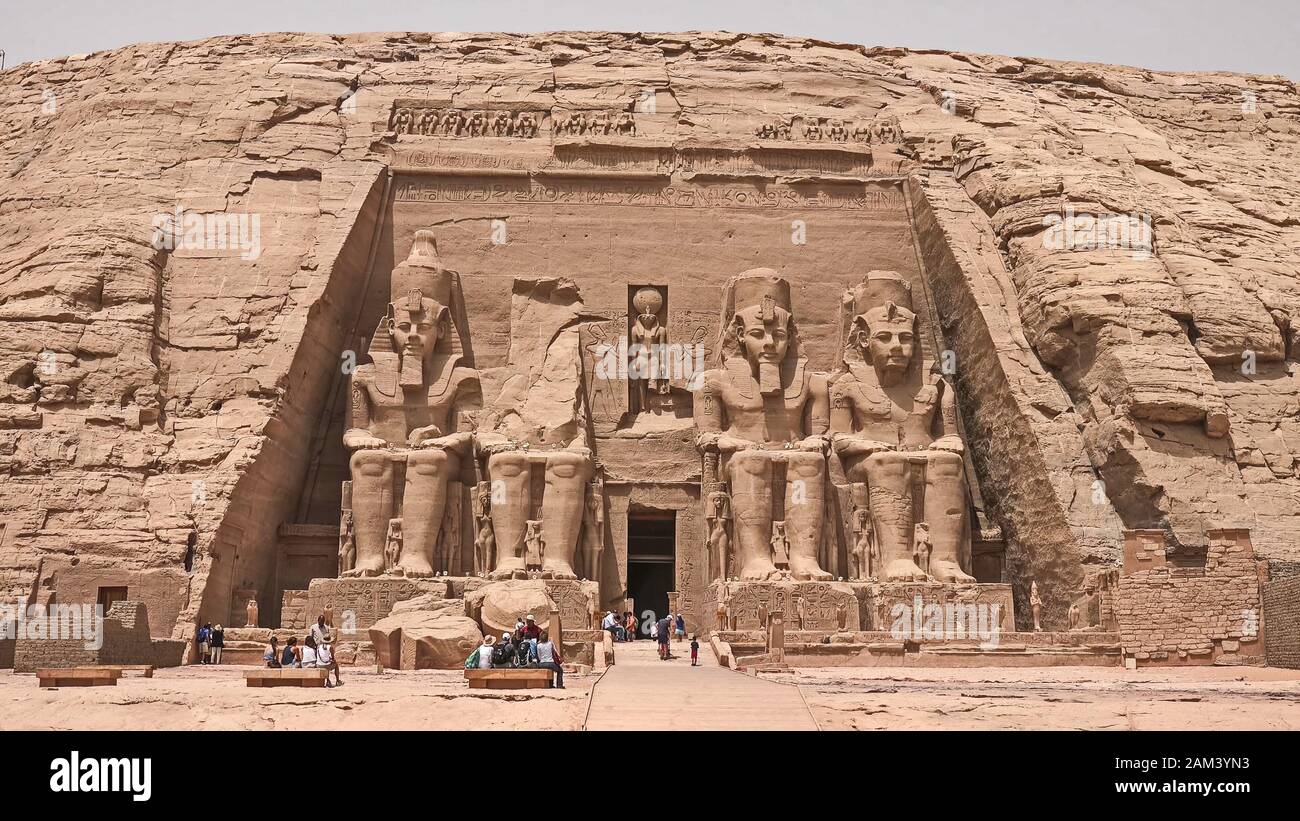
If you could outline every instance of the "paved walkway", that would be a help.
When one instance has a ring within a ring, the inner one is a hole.
[[[647,640],[615,644],[615,662],[595,686],[585,730],[815,730],[817,725],[795,686],[767,681],[720,667],[707,643],[701,642],[699,667],[691,667],[688,641],[670,645],[675,657],[665,662],[658,659],[656,643]]]

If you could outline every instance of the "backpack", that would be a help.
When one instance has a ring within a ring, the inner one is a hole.
[[[501,644],[495,647],[492,652],[492,661],[494,666],[504,666],[509,662],[511,654],[511,649],[509,645]]]
[[[473,669],[479,667],[480,649],[482,648],[476,648],[467,659],[464,665],[465,669]]]

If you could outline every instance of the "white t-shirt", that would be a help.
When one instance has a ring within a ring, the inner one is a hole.
[[[479,649],[478,667],[481,669],[489,669],[492,665],[492,657],[493,645],[482,644]]]
[[[302,667],[314,667],[317,663],[317,654],[314,648],[307,646],[302,646],[302,657],[301,659]]]
[[[650,632],[650,636],[653,640],[653,638],[657,638],[658,626],[658,622],[651,623]]]
[[[612,613],[607,615],[602,622],[602,627],[605,629],[615,626],[615,619]]]
[[[317,659],[317,666],[322,667],[330,667],[332,662],[332,656],[328,646],[323,645],[318,648],[316,653]]]
[[[537,644],[537,651],[539,663],[555,663],[554,645],[550,640]]]

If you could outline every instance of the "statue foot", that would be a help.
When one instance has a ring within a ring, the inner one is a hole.
[[[941,582],[967,584],[976,582],[974,577],[964,572],[957,563],[946,560],[940,560],[931,562],[931,567],[934,577]]]
[[[919,566],[909,559],[896,559],[889,562],[885,570],[884,576],[886,581],[927,581],[931,579]]]
[[[749,581],[764,581],[778,576],[780,572],[770,561],[764,560],[757,560],[747,563],[741,572],[740,576],[742,580]]]
[[[790,564],[791,573],[795,579],[803,581],[809,580],[816,581],[828,581],[833,580],[832,574],[824,571],[815,560],[791,557]]]
[[[547,562],[543,567],[543,574],[550,574],[550,577],[556,579],[575,579],[578,577],[569,564],[557,561],[555,562]]]
[[[370,577],[377,577],[383,574],[384,571],[383,566],[371,563],[359,564],[353,568],[343,573],[342,577],[347,578]]]
[[[492,571],[488,573],[488,578],[495,580],[503,580],[512,578],[516,572],[523,572],[525,569],[525,563],[523,557],[508,557],[499,559],[497,567]]]
[[[424,578],[433,576],[434,572],[431,566],[426,563],[412,563],[398,566],[394,572],[399,573],[411,578]]]

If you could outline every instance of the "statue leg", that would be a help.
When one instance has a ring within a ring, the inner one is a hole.
[[[433,576],[433,556],[442,522],[447,497],[448,477],[459,472],[459,454],[436,449],[412,451],[408,454],[403,512],[403,547],[399,563],[405,575],[413,577]]]
[[[790,546],[790,569],[795,579],[824,581],[834,578],[820,566],[819,557],[825,517],[825,459],[820,453],[796,452],[788,455],[787,485],[785,493],[785,518]]]
[[[356,559],[354,567],[343,575],[350,576],[379,576],[385,571],[384,550],[388,523],[394,512],[393,483],[393,466],[386,452],[374,450],[357,450],[350,459],[350,471],[353,483],[352,502]]]
[[[740,578],[746,580],[766,580],[777,572],[771,558],[772,461],[770,456],[758,451],[738,451],[726,461],[725,472],[730,487],[733,510],[733,523]]]
[[[490,456],[487,462],[491,491],[491,515],[498,556],[496,566],[492,571],[493,575],[506,576],[517,570],[522,571],[525,567],[523,552],[526,523],[531,511],[531,479],[528,455],[517,452],[505,452]]]
[[[933,576],[940,581],[970,583],[976,580],[963,570],[963,559],[968,539],[964,466],[962,458],[959,454],[942,451],[933,451],[928,454],[927,469],[927,482],[924,507],[925,520],[929,527],[933,551],[931,555],[930,569]]]
[[[881,576],[886,581],[917,581],[929,579],[927,575],[912,559],[913,526],[911,483],[911,475],[907,454],[891,451],[872,453],[865,461],[869,492],[869,505],[882,566]]]
[[[542,516],[545,551],[542,570],[551,572],[555,578],[576,578],[573,565],[578,540],[582,534],[583,517],[586,510],[585,499],[586,484],[594,473],[594,467],[591,458],[580,453],[558,452],[548,455],[546,463],[546,488],[542,503]]]

